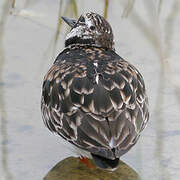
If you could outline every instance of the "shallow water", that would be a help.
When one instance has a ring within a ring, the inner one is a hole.
[[[180,24],[180,3],[178,0],[168,1],[158,1],[159,3],[152,3],[155,1],[141,1],[127,0],[121,1],[113,0],[105,5],[105,1],[101,0],[76,0],[63,1],[53,0],[25,0],[14,1],[15,8],[11,8],[11,0],[1,0],[0,3],[0,152],[0,180],[41,180],[53,166],[66,157],[70,156],[73,152],[62,143],[62,139],[50,133],[45,127],[42,120],[40,110],[40,104],[41,88],[43,77],[53,62],[54,59],[63,48],[63,43],[67,28],[65,24],[58,21],[59,17],[63,15],[70,17],[79,16],[82,12],[94,11],[106,16],[114,31],[116,47],[116,52],[137,67],[143,75],[146,83],[147,92],[149,97],[150,110],[151,114],[149,124],[142,134],[140,140],[132,150],[122,157],[122,160],[136,170],[143,180],[178,180],[180,176],[180,157],[179,153],[180,141],[179,114],[180,110],[180,83],[179,76],[180,60],[180,48],[179,44],[180,40],[179,28]]]

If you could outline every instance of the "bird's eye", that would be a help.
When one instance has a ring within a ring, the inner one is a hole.
[[[95,30],[95,26],[90,26],[91,31],[92,30]]]
[[[79,22],[83,22],[84,24],[85,20],[85,19],[82,15],[79,19]]]

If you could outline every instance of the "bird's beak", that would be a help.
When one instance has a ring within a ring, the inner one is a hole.
[[[62,16],[61,18],[71,27],[72,27],[76,24],[76,20],[67,18],[67,17]]]

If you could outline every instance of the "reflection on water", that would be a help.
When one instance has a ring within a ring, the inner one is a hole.
[[[2,14],[0,20],[0,122],[1,120],[0,124],[1,148],[1,155],[0,162],[1,160],[2,169],[0,169],[0,180],[1,178],[9,180],[13,179],[12,178],[12,176],[8,168],[8,152],[7,145],[8,141],[7,124],[7,116],[5,103],[4,96],[5,91],[4,91],[3,87],[5,82],[3,80],[3,70],[5,58],[4,55],[3,46],[4,28],[9,9],[10,1],[11,0],[6,0],[8,1],[4,2]]]
[[[80,180],[78,179],[93,180],[99,179],[106,180],[140,180],[140,176],[129,166],[123,162],[121,161],[119,162],[119,166],[116,170],[112,172],[100,169],[95,167],[92,161],[89,158],[89,162],[93,165],[92,166],[91,168],[85,167],[87,166],[81,163],[79,158],[70,157],[61,161],[54,166],[47,174],[44,178],[44,180]]]
[[[0,169],[5,179],[15,179],[21,180],[26,175],[27,179],[42,179],[45,173],[54,166],[54,164],[68,156],[67,150],[61,145],[60,138],[56,138],[47,132],[42,123],[39,107],[39,103],[41,84],[43,76],[49,67],[53,60],[62,49],[65,36],[67,32],[67,26],[62,23],[61,16],[77,18],[81,13],[89,11],[95,11],[103,15],[111,23],[114,30],[117,52],[138,67],[144,76],[149,97],[151,114],[149,124],[137,145],[126,155],[122,157],[124,161],[131,165],[142,177],[143,180],[155,179],[171,180],[169,179],[178,180],[180,175],[178,175],[180,164],[180,158],[178,150],[179,142],[179,122],[180,88],[179,71],[180,65],[179,61],[180,51],[179,43],[180,39],[178,26],[180,17],[180,0],[164,1],[160,0],[155,2],[151,0],[147,1],[124,0],[120,1],[100,0],[84,1],[86,0],[41,0],[37,1],[33,0],[20,1],[14,0],[4,0],[4,3],[0,2],[1,7],[0,26],[0,114],[1,142],[0,147],[2,156],[0,158],[1,162]],[[6,77],[11,77],[16,74],[21,78],[23,83],[18,85],[12,90],[3,83],[10,80]],[[21,130],[25,127],[31,127],[29,130],[25,129],[22,134]],[[10,6],[12,14],[8,15],[8,10]],[[7,143],[11,137],[12,144]],[[19,96],[13,92],[21,92]]]

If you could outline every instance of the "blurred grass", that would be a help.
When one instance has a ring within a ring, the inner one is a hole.
[[[42,68],[44,65],[44,59],[47,59],[47,56],[50,55],[53,60],[56,56],[57,44],[59,40],[61,34],[62,36],[62,33],[65,39],[67,32],[66,30],[66,34],[64,34],[62,32],[62,28],[65,26],[69,28],[63,21],[61,17],[63,16],[71,18],[76,17],[74,18],[78,18],[78,9],[77,5],[76,0],[60,0],[59,3],[59,7],[57,17],[57,24],[54,35],[52,38],[52,39],[48,45],[46,50],[45,51],[43,55],[43,57],[40,64],[40,68]]]
[[[52,55],[54,58],[55,54],[57,45],[57,41],[58,42],[62,27],[62,22],[63,22],[61,17],[63,16],[68,17],[73,17],[78,18],[78,10],[76,0],[60,0],[59,3],[59,7],[57,19],[57,25],[56,29],[55,34],[52,41],[50,43],[45,54],[45,57],[48,52],[48,55],[51,50],[51,46],[52,48]]]
[[[173,29],[175,25],[175,20],[177,19],[178,15],[180,12],[180,1],[178,0],[174,0],[174,2],[172,6],[171,10],[168,16],[165,26],[165,33],[166,51],[166,58],[167,62],[169,62],[166,66],[168,67],[166,68],[168,71],[167,73],[171,76],[167,76],[168,79],[174,87],[175,90],[174,91],[177,98],[177,101],[180,107],[180,93],[179,95],[180,89],[180,81],[179,77],[177,77],[174,73],[172,68],[170,64],[174,64],[172,56],[172,51],[171,51],[173,47],[171,46],[173,46],[172,41],[173,43],[173,36],[174,34]]]
[[[157,54],[160,59],[162,59],[163,54],[162,49],[162,43],[161,30],[159,26],[158,17],[156,13],[156,11],[153,3],[151,2],[153,1],[145,1],[145,0],[143,1],[148,14],[151,21],[151,24],[149,25],[144,21],[136,10],[133,10],[133,11],[130,18],[131,22],[138,28],[147,40],[150,44],[151,42],[152,47]],[[155,27],[157,28],[154,28]]]
[[[159,0],[158,7],[158,14],[162,13],[161,12],[162,6],[162,0]]]
[[[12,2],[11,7],[14,8],[15,8],[15,0],[12,0]]]
[[[9,8],[11,4],[11,1],[9,0],[5,0],[2,9],[2,14],[0,18],[0,118],[1,122],[0,127],[1,139],[2,137],[1,144],[1,155],[2,171],[3,171],[1,175],[5,177],[2,178],[9,180],[13,179],[12,178],[12,176],[8,167],[8,151],[7,146],[6,144],[8,140],[7,127],[7,116],[5,102],[4,98],[4,94],[5,92],[3,87],[5,82],[3,82],[3,74],[5,58],[4,54],[3,45],[3,40],[5,30],[5,26],[8,14],[9,14]]]
[[[68,0],[70,1],[64,0],[66,1],[60,0],[59,8],[58,17],[58,21],[55,35],[54,39],[53,54],[55,53],[57,42],[59,38],[61,28],[62,22],[62,18],[60,17],[65,16],[71,15],[72,16],[74,15],[77,19],[78,17],[78,10],[76,2],[76,0]],[[64,2],[66,3],[66,7],[65,7],[64,11],[62,11],[63,3]]]
[[[104,8],[104,18],[107,19],[108,14],[109,0],[104,0],[104,5],[105,3]]]
[[[159,21],[159,16],[162,10],[161,11],[162,7],[163,4],[161,0],[160,0],[158,5],[157,12],[154,6],[155,11],[154,12],[155,16],[153,18],[152,12],[152,8],[148,8],[150,7],[150,1],[146,2],[145,4],[148,10],[149,14],[149,15],[152,19],[152,22],[156,22],[154,23],[154,27],[158,31],[154,32],[154,38],[157,39],[157,44],[153,44],[156,50],[159,55],[160,64],[161,68],[160,69],[159,82],[158,93],[156,101],[155,114],[156,119],[157,119],[155,124],[156,126],[156,143],[155,156],[157,159],[158,167],[160,175],[160,176],[165,178],[169,180],[170,178],[171,180],[170,175],[168,169],[162,165],[163,157],[162,155],[164,150],[164,140],[162,136],[162,133],[165,129],[164,124],[165,122],[160,111],[164,104],[164,97],[165,97],[162,92],[162,91],[167,85],[167,79],[169,79],[169,81],[174,81],[174,79],[170,71],[169,60],[173,60],[170,58],[171,56],[172,45],[171,44],[173,36],[173,30],[175,19],[176,19],[180,9],[179,1],[178,0],[174,0],[173,5],[170,12],[167,17],[165,26],[163,27],[161,23]],[[162,36],[163,32],[165,35],[165,37]]]
[[[131,12],[133,9],[135,2],[135,0],[127,0],[125,5],[124,6],[123,12],[121,16],[123,18],[129,17],[128,16]]]
[[[58,17],[58,21],[55,35],[54,42],[54,48],[53,46],[54,53],[56,48],[56,47],[60,32],[62,22],[62,18],[60,18],[62,15],[62,2],[64,2],[60,0],[59,4]]]

